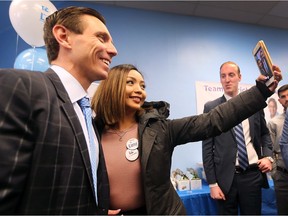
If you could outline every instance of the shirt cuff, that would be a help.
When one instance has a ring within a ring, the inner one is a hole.
[[[215,187],[219,185],[216,183],[213,184],[209,184],[209,188]]]

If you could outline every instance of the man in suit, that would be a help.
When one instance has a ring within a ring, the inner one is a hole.
[[[96,214],[108,214],[109,189],[106,170],[101,146],[96,137],[98,137],[97,131],[93,131],[89,134],[85,119],[78,101],[87,95],[87,89],[93,81],[105,79],[108,75],[109,68],[112,58],[118,53],[113,44],[112,38],[106,26],[104,18],[95,10],[82,7],[68,7],[55,12],[46,19],[44,26],[44,37],[49,61],[52,66],[44,73],[20,70],[8,69],[0,70],[0,157],[0,214],[75,214],[79,215]],[[90,134],[94,143],[93,147],[88,146]],[[90,159],[94,157],[97,164],[92,164]],[[91,166],[97,169],[93,172]],[[97,150],[91,152],[92,147]]]
[[[204,168],[207,180],[209,184],[211,197],[217,201],[218,213],[234,215],[238,214],[238,207],[240,210],[240,214],[244,214],[257,215],[261,214],[261,189],[263,186],[268,187],[266,172],[270,171],[272,167],[270,159],[272,155],[272,145],[268,129],[264,117],[264,111],[255,114],[242,122],[244,134],[244,139],[247,152],[246,158],[248,163],[246,168],[241,168],[235,135],[235,133],[233,129],[218,136],[206,140],[202,142],[203,162]],[[220,68],[220,79],[224,92],[223,96],[213,101],[206,103],[204,107],[204,112],[207,112],[238,94],[238,85],[241,80],[241,76],[240,69],[236,63],[228,61],[222,64]]]
[[[277,209],[279,215],[288,215],[288,171],[287,167],[286,167],[281,154],[279,143],[282,133],[285,117],[285,113],[287,109],[288,105],[288,84],[281,86],[278,90],[278,95],[279,99],[278,100],[283,107],[284,108],[283,113],[276,116],[268,122],[268,129],[269,129],[273,145],[273,158],[274,160],[272,172],[271,172],[274,184],[275,190]]]

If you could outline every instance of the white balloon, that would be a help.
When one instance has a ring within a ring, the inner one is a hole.
[[[43,28],[46,17],[58,10],[49,0],[40,0],[36,1],[32,0],[13,0],[10,5],[9,12],[9,16],[13,27],[18,34],[25,42],[34,47],[40,47],[44,45],[43,32]]]

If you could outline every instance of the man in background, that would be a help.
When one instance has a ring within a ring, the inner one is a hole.
[[[285,165],[282,157],[280,148],[279,144],[282,133],[285,117],[285,113],[287,109],[288,105],[288,85],[282,85],[278,90],[278,95],[279,99],[278,100],[284,109],[283,113],[276,116],[268,122],[268,126],[270,133],[273,145],[273,158],[274,160],[272,172],[272,176],[274,184],[275,191],[277,204],[277,210],[279,215],[288,215],[288,171]]]
[[[239,132],[235,133],[233,129],[215,137],[203,141],[202,149],[203,157],[203,163],[206,176],[210,189],[210,194],[213,199],[217,200],[218,213],[221,215],[237,215],[239,208],[240,214],[261,215],[262,187],[268,187],[266,172],[270,171],[272,167],[271,163],[272,159],[272,145],[271,140],[264,116],[263,110],[255,114],[248,119],[244,120],[241,125],[244,129],[238,130],[244,132],[244,137],[241,138],[242,144],[238,144]],[[230,99],[238,94],[238,86],[241,79],[240,67],[235,63],[230,61],[222,64],[220,68],[220,79],[224,92],[223,96],[213,101],[206,103],[204,107],[204,113],[208,112],[212,109]],[[246,164],[244,167],[243,160]]]

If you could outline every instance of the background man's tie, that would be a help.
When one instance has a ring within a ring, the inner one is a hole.
[[[242,123],[241,123],[234,127],[234,129],[236,138],[238,149],[238,159],[239,165],[244,171],[249,166],[248,155],[247,157],[247,152],[244,135],[242,125]]]
[[[99,151],[98,148],[97,148],[93,138],[94,136],[93,132],[92,117],[92,111],[90,105],[89,99],[86,97],[81,98],[83,99],[78,100],[78,103],[84,115],[87,128],[89,137],[90,157],[91,165],[93,180],[94,187],[96,199],[96,203],[97,201],[97,158],[99,153],[97,152]]]

